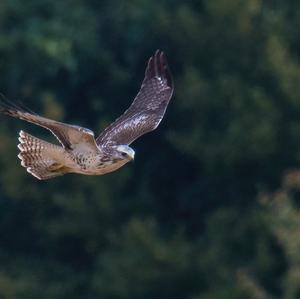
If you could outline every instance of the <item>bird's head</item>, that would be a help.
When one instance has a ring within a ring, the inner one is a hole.
[[[115,153],[118,158],[124,160],[132,161],[134,160],[135,152],[132,148],[127,145],[119,145],[115,146]]]

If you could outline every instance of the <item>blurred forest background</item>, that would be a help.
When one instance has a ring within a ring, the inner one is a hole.
[[[18,100],[36,112],[53,118],[91,128],[97,133],[122,113],[129,105],[140,87],[148,58],[159,48],[165,51],[174,76],[175,93],[165,117],[158,129],[135,142],[136,161],[111,174],[95,177],[72,175],[42,182],[27,174],[17,158],[17,134],[20,129],[54,141],[48,132],[26,123],[0,116],[0,299],[97,299],[177,299],[295,299],[300,297],[300,174],[298,170],[300,155],[300,1],[229,0],[157,1],[135,0],[124,1],[108,0],[0,0],[0,91],[11,100]]]

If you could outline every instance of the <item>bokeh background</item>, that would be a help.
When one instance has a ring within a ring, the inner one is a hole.
[[[17,159],[17,136],[20,128],[54,142],[54,138],[45,130],[4,116],[0,116],[0,299],[97,299],[186,299],[300,299],[300,175],[298,170],[300,151],[300,1],[271,0],[199,0],[187,1],[165,0],[156,1],[136,0],[121,1],[111,0],[0,0],[0,90],[8,99],[21,101],[24,105],[45,116],[87,127],[99,132],[127,108],[137,92],[142,81],[147,60],[158,48],[165,51],[175,80],[175,92],[164,119],[158,129],[135,142],[136,161],[111,174],[95,177],[70,175],[43,182],[27,174]]]

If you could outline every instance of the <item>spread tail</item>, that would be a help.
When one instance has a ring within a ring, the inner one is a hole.
[[[32,175],[41,180],[47,179],[62,175],[68,172],[68,169],[64,165],[60,163],[56,157],[60,157],[64,149],[60,146],[55,145],[37,138],[21,130],[19,134],[19,139],[20,143],[18,145],[20,152],[18,156],[21,160],[21,165],[26,168],[27,172],[31,173]]]

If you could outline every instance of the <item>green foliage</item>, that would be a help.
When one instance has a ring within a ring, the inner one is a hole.
[[[16,135],[21,128],[53,141],[48,132],[3,116],[0,120],[0,297],[4,299],[59,298],[81,298],[136,299],[158,298],[219,299],[276,298],[293,299],[299,297],[299,215],[296,193],[291,193],[290,180],[296,178],[288,176],[279,190],[282,173],[299,161],[300,135],[300,66],[299,62],[300,38],[300,4],[296,1],[229,0],[157,1],[133,0],[126,1],[64,0],[1,0],[0,5],[0,90],[11,100],[17,99],[35,111],[47,116],[92,128],[98,132],[122,113],[131,102],[141,83],[147,59],[158,48],[165,51],[174,77],[175,93],[164,120],[157,130],[134,143],[137,154],[135,163],[103,177],[66,176],[42,183],[26,173],[17,160]],[[276,189],[278,193],[268,194]]]

